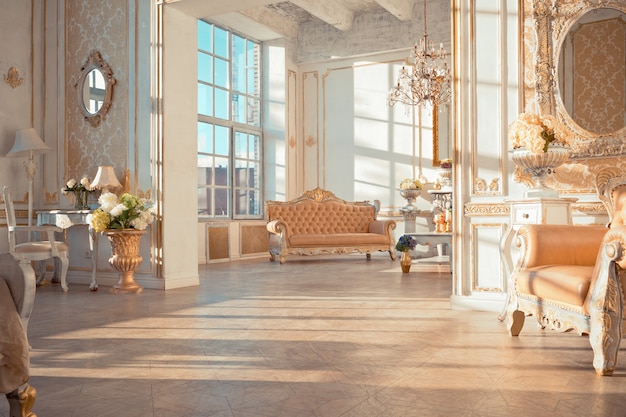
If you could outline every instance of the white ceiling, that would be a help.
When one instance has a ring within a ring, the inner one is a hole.
[[[200,18],[205,18],[256,38],[261,41],[284,37],[293,39],[297,37],[298,29],[301,24],[315,20],[321,21],[343,32],[348,32],[351,28],[354,17],[361,13],[377,11],[391,14],[401,21],[409,21],[412,17],[413,9],[416,4],[422,4],[421,0],[292,0],[288,1],[256,0],[164,0],[169,7],[174,7],[187,14]]]

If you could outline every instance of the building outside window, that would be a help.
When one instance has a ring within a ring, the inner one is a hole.
[[[198,213],[201,218],[229,219],[262,218],[262,192],[262,137],[261,114],[261,44],[255,41],[199,19],[198,24]]]

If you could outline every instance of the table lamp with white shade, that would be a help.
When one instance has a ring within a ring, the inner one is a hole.
[[[7,153],[6,157],[21,157],[28,156],[28,160],[24,161],[24,164],[29,187],[28,192],[28,226],[32,225],[34,185],[33,184],[36,171],[36,165],[34,159],[34,155],[41,154],[53,150],[49,146],[45,144],[39,136],[34,128],[19,130],[16,134],[12,149]]]
[[[93,189],[100,189],[102,193],[113,192],[109,189],[115,189],[122,188],[122,185],[119,181],[112,166],[99,166],[95,177],[91,185]]]

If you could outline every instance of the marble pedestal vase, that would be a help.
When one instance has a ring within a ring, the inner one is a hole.
[[[513,160],[516,165],[532,175],[534,186],[528,189],[525,194],[526,198],[540,197],[549,198],[558,198],[558,191],[550,188],[545,184],[547,177],[554,172],[555,169],[564,163],[569,159],[570,151],[570,147],[558,146],[549,146],[547,152],[534,153],[527,149],[521,148],[513,150]]]

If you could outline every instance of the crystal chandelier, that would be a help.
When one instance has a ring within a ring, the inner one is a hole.
[[[426,0],[424,0],[424,33],[418,44],[415,44],[411,53],[407,58],[399,73],[397,85],[392,88],[388,97],[388,105],[392,106],[399,102],[407,106],[424,105],[434,107],[448,102],[451,96],[451,78],[449,69],[445,59],[447,54],[441,42],[438,52],[433,46],[433,42],[428,37],[426,26]]]

